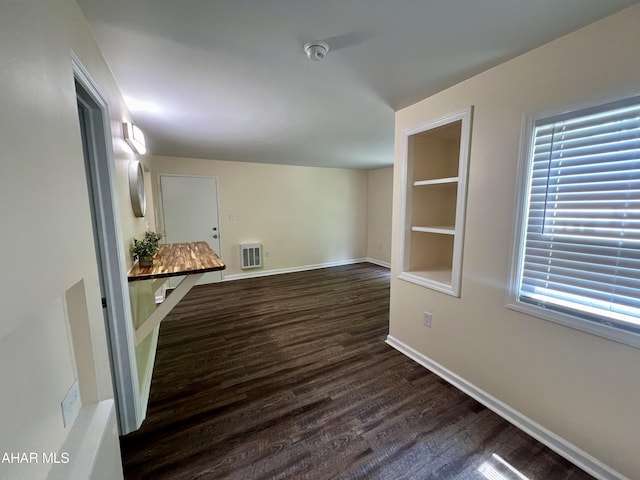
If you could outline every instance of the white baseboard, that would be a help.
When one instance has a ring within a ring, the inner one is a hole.
[[[249,278],[253,278],[267,276],[290,273],[312,270],[331,267],[353,264],[366,262],[370,260],[364,258],[352,259],[333,262],[330,262],[319,264],[298,266],[280,269],[264,270],[253,271],[239,274],[235,274],[224,276],[223,281],[230,281]]]
[[[605,480],[622,480],[629,479],[618,472],[564,439],[474,385],[390,335],[386,338],[386,343],[476,400],[509,422],[598,479]]]
[[[383,267],[390,269],[391,268],[391,264],[389,262],[385,262],[380,260],[369,257],[366,257],[364,261]]]

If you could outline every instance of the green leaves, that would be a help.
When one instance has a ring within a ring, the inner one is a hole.
[[[152,257],[159,249],[159,241],[163,238],[163,234],[151,231],[146,231],[143,240],[133,239],[133,244],[131,248],[131,252],[135,260],[141,257]]]

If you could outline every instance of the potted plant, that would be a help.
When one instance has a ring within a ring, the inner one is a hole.
[[[162,238],[163,238],[163,234],[161,233],[150,231],[149,230],[145,232],[144,239],[156,243],[157,245]]]
[[[159,241],[162,237],[162,234],[150,231],[146,231],[143,240],[133,239],[133,244],[131,248],[131,252],[135,261],[136,258],[140,267],[149,267],[153,265],[153,257],[159,249]]]

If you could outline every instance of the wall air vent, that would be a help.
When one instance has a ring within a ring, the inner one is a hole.
[[[241,262],[241,268],[246,269],[257,268],[262,267],[262,244],[240,244]]]

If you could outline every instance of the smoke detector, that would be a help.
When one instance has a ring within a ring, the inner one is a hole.
[[[309,59],[314,61],[318,61],[323,60],[326,56],[329,50],[329,46],[324,42],[318,41],[310,42],[304,45],[304,50]]]

